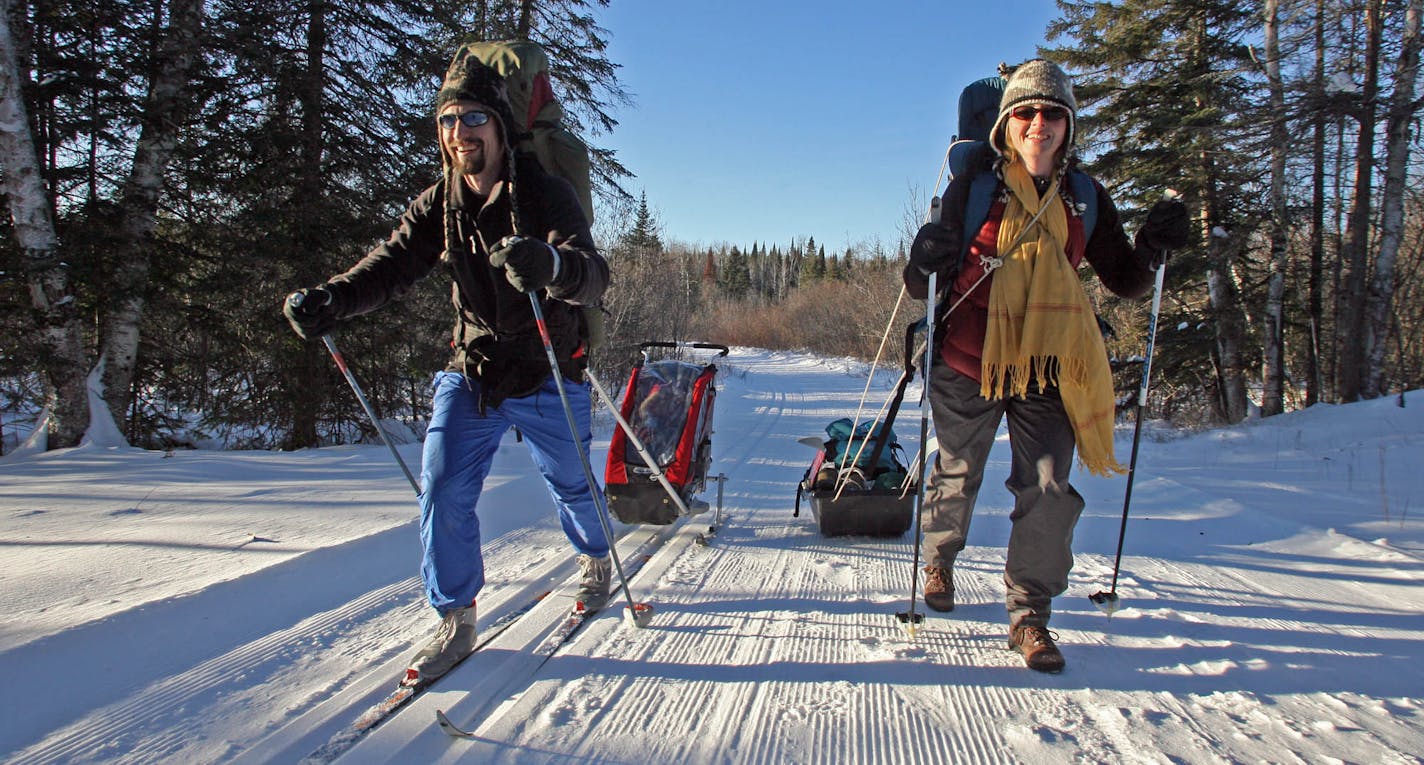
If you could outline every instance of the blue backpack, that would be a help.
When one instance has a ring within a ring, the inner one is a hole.
[[[973,240],[986,220],[999,184],[997,177],[992,171],[995,154],[990,143],[990,132],[997,119],[1001,100],[1006,81],[1003,77],[989,77],[971,83],[961,91],[958,107],[958,131],[949,147],[947,160],[950,180],[960,177],[970,178],[970,188],[965,202],[963,236],[958,272]],[[1085,237],[1091,238],[1098,212],[1096,187],[1087,174],[1075,169],[1066,174],[1071,194],[1084,208],[1082,215]]]
[[[856,458],[855,465],[868,472],[877,469],[894,469],[898,466],[892,452],[901,448],[893,428],[886,428],[874,420],[867,420],[855,425],[850,418],[841,418],[832,422],[826,427],[827,439],[824,446],[827,462],[840,463],[847,453]],[[883,436],[885,443],[881,449],[875,449],[876,444]],[[879,463],[872,466],[872,461]]]

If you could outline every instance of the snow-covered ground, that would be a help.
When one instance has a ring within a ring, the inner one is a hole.
[[[864,364],[736,348],[720,375],[713,473],[726,473],[724,512],[708,546],[693,543],[710,518],[675,528],[632,583],[634,595],[656,607],[651,626],[636,630],[609,609],[534,674],[522,673],[517,628],[361,741],[341,762],[885,762],[1424,762],[1424,394],[1310,410],[1192,436],[1149,428],[1143,440],[1119,587],[1123,608],[1109,619],[1087,597],[1109,586],[1126,481],[1076,477],[1089,505],[1077,532],[1077,566],[1052,622],[1069,663],[1061,676],[1032,673],[1006,647],[1001,574],[1008,523],[1007,440],[1001,432],[957,579],[959,608],[931,616],[913,640],[894,619],[908,604],[911,539],[822,538],[807,510],[792,517],[795,486],[814,453],[795,441],[854,411],[866,381]],[[0,674],[13,684],[0,703],[0,757],[9,762],[295,762],[318,749],[392,685],[406,656],[436,625],[421,598],[412,490],[382,446],[275,453],[84,448],[0,459]],[[573,564],[526,451],[510,437],[502,448],[481,509],[490,582],[479,600],[483,625],[552,587],[547,609],[562,609]],[[436,707],[478,733],[474,740],[451,740],[433,725]],[[896,429],[912,448],[919,418],[911,402]],[[871,385],[875,407],[887,396],[895,374],[881,371]],[[629,552],[652,532],[619,524]],[[593,455],[600,476],[608,427]],[[1125,460],[1132,428],[1122,427],[1119,454]],[[400,447],[413,468],[420,449]]]

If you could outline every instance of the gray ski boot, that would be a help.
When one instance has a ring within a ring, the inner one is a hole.
[[[609,599],[612,568],[611,557],[607,556],[599,558],[584,554],[579,554],[577,561],[582,577],[576,596],[577,603],[586,612],[595,612],[604,607]]]
[[[407,670],[403,685],[412,686],[426,684],[445,674],[474,650],[476,646],[476,608],[473,603],[470,607],[453,610],[445,615],[433,639],[414,656]]]

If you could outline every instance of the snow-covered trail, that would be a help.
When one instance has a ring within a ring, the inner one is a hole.
[[[860,388],[830,371],[788,391],[773,355],[756,360],[754,375],[728,375],[719,407],[719,469],[728,473],[727,515],[712,545],[669,548],[676,557],[646,596],[658,608],[656,625],[641,631],[609,620],[598,641],[592,633],[549,662],[520,697],[480,722],[477,741],[451,741],[433,728],[434,701],[419,703],[351,754],[351,761],[451,762],[740,762],[1308,761],[1415,762],[1424,745],[1420,730],[1420,673],[1416,659],[1421,563],[1407,556],[1378,556],[1368,543],[1339,538],[1349,562],[1273,565],[1269,552],[1237,550],[1239,545],[1304,535],[1329,539],[1166,479],[1147,480],[1137,486],[1135,540],[1119,587],[1129,608],[1108,620],[1085,597],[1108,585],[1123,481],[1082,480],[1092,509],[1080,527],[1080,560],[1070,592],[1058,601],[1054,624],[1070,661],[1069,671],[1057,677],[1030,673],[1006,646],[1001,575],[1009,505],[1008,492],[987,491],[976,516],[974,540],[957,569],[959,606],[951,615],[932,614],[912,641],[893,616],[908,605],[910,539],[821,538],[808,515],[790,517],[792,490],[811,454],[789,446],[837,416],[852,414]],[[1007,454],[998,453],[990,469],[1004,475]]]
[[[342,447],[292,453],[154,452],[80,449],[11,465],[0,498],[7,522],[0,543],[0,591],[4,591],[0,673],[36,681],[34,692],[0,700],[0,751],[8,762],[225,761],[280,732],[322,740],[395,682],[407,657],[436,626],[416,576],[420,552],[411,490],[384,447]],[[481,596],[482,614],[497,617],[574,573],[573,562],[526,449],[510,437],[501,445],[487,489],[482,522],[490,583]],[[408,465],[419,465],[419,446],[401,448]]]
[[[830,419],[852,415],[866,381],[863,365],[739,348],[721,367],[712,473],[727,474],[722,521],[707,547],[692,543],[710,517],[677,528],[634,581],[634,594],[658,609],[648,629],[626,626],[611,608],[531,677],[513,670],[518,634],[455,673],[358,744],[341,762],[1137,762],[1424,762],[1424,673],[1417,658],[1424,605],[1424,549],[1417,507],[1424,436],[1418,415],[1383,402],[1288,415],[1246,427],[1167,442],[1145,439],[1119,589],[1125,608],[1109,620],[1086,597],[1109,585],[1125,482],[1079,475],[1074,483],[1087,499],[1070,590],[1055,602],[1054,628],[1070,664],[1058,677],[1031,673],[1006,647],[1001,575],[1008,528],[1007,439],[1000,434],[957,578],[957,610],[928,616],[917,639],[908,638],[893,615],[907,607],[912,539],[823,538],[806,508],[792,518],[795,488],[813,453],[795,440],[820,434]],[[382,447],[360,447],[287,454],[72,452],[1,465],[0,668],[11,678],[41,679],[33,693],[0,701],[0,758],[8,762],[294,762],[316,749],[389,688],[409,651],[435,626],[412,575],[419,559],[409,489]],[[546,589],[564,592],[573,564],[523,446],[510,440],[502,447],[482,510],[490,584],[480,598],[482,625]],[[472,742],[449,739],[433,723],[436,707],[479,734]],[[918,420],[914,385],[896,431],[912,447]],[[872,386],[872,409],[887,396],[896,374],[882,371]],[[646,529],[622,528],[630,546]]]

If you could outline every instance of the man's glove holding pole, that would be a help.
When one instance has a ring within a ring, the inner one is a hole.
[[[558,276],[561,269],[561,260],[557,249],[540,239],[511,235],[500,240],[490,253],[489,260],[492,266],[505,269],[505,278],[519,292],[534,292],[550,285]]]
[[[330,333],[336,326],[340,317],[335,294],[326,284],[312,288],[298,290],[289,295],[284,302],[283,312],[296,333],[305,340],[313,340]]]

